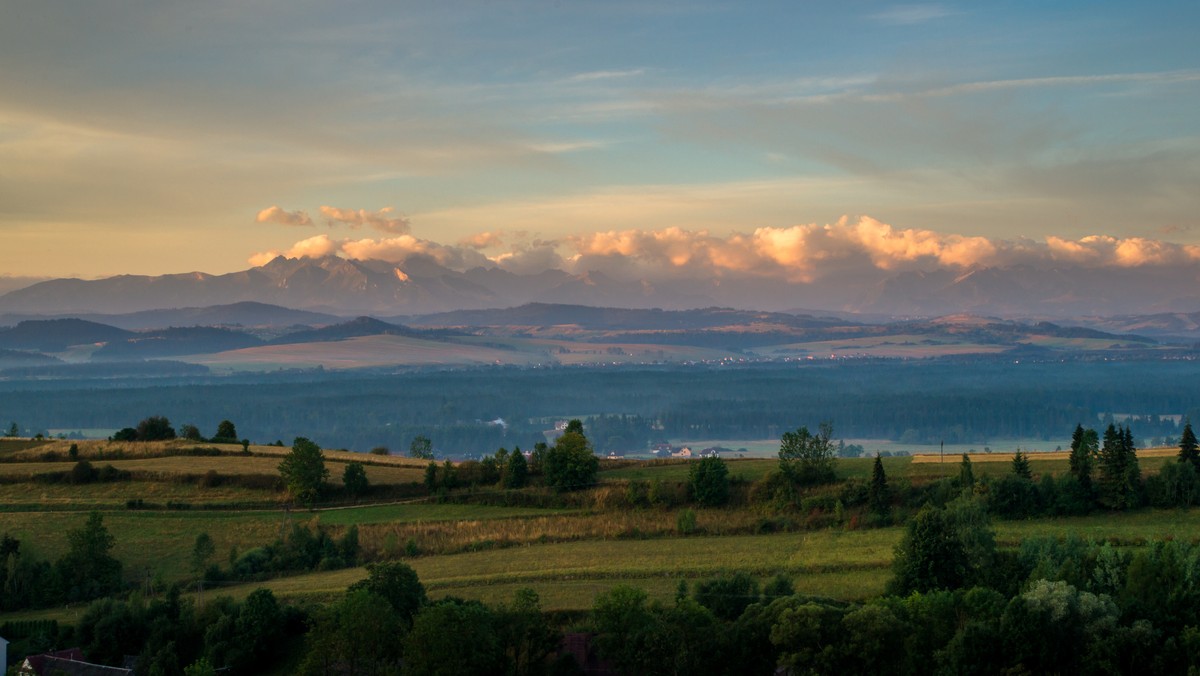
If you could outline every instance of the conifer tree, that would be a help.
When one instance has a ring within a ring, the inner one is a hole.
[[[971,460],[967,454],[963,452],[960,468],[959,484],[965,490],[973,490],[975,482]]]
[[[1072,438],[1070,455],[1069,460],[1070,472],[1084,489],[1090,492],[1092,484],[1093,457],[1097,449],[1098,439],[1094,430],[1088,429],[1086,430],[1078,423]]]
[[[1110,423],[1104,434],[1104,439],[1100,454],[1100,501],[1108,508],[1122,510],[1137,505],[1140,499],[1140,471],[1137,460],[1131,430],[1127,427],[1119,429]]]
[[[1028,456],[1023,452],[1017,449],[1012,461],[1012,470],[1015,475],[1024,479],[1032,480],[1032,473],[1029,463]]]
[[[1184,427],[1179,444],[1180,451],[1178,457],[1179,462],[1185,462],[1190,463],[1198,470],[1200,470],[1200,446],[1190,424],[1190,421],[1186,421]]]
[[[1142,496],[1140,468],[1137,457],[1135,444],[1130,426],[1126,425],[1121,435],[1122,445],[1122,452],[1125,457],[1125,470],[1124,479],[1127,504],[1131,507],[1140,506]]]
[[[891,512],[891,495],[881,458],[877,453],[874,463],[869,491],[869,506],[871,511],[883,519],[887,519]]]

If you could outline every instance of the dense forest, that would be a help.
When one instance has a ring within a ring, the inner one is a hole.
[[[23,433],[78,429],[118,429],[150,412],[206,428],[223,419],[236,419],[242,434],[259,443],[287,438],[291,429],[321,430],[321,445],[363,451],[381,445],[401,450],[416,436],[430,437],[439,456],[462,457],[540,441],[557,420],[573,417],[587,418],[598,451],[638,452],[664,439],[775,439],[798,420],[830,420],[843,438],[884,438],[914,443],[978,443],[1007,438],[1047,438],[1080,424],[1107,424],[1105,414],[1129,421],[1140,446],[1152,439],[1178,437],[1179,415],[1200,418],[1200,399],[1194,387],[1200,365],[1191,361],[1086,361],[940,360],[906,362],[869,360],[786,364],[631,367],[491,368],[393,373],[308,371],[218,378],[202,375],[147,379],[8,380],[0,382],[0,420],[18,422]]]

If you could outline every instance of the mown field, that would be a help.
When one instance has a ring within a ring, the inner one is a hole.
[[[630,508],[620,500],[631,481],[677,484],[686,481],[691,464],[684,460],[616,463],[601,473],[602,486],[553,507],[441,503],[423,498],[310,510],[285,508],[278,490],[230,485],[207,486],[177,478],[205,474],[248,476],[273,473],[286,449],[254,446],[246,456],[239,446],[221,447],[222,455],[177,455],[188,447],[178,443],[120,449],[104,442],[78,442],[79,457],[159,478],[80,485],[42,483],[20,479],[31,474],[70,469],[66,443],[44,444],[0,442],[0,529],[21,540],[23,553],[53,560],[67,551],[67,532],[83,523],[88,509],[100,510],[129,580],[169,582],[194,580],[188,556],[198,534],[210,535],[222,566],[231,550],[242,551],[270,543],[297,524],[339,535],[357,525],[362,549],[372,557],[401,557],[416,569],[432,596],[453,595],[493,602],[506,601],[518,587],[534,587],[547,611],[588,609],[597,593],[623,583],[635,584],[661,600],[672,597],[680,580],[695,581],[724,572],[747,571],[763,580],[783,572],[800,592],[849,600],[879,595],[889,577],[892,551],[904,531],[900,526],[856,530],[850,523],[806,525],[804,513],[777,520],[761,507],[695,510],[695,532],[681,535],[679,519],[686,506]],[[1001,546],[1016,547],[1024,538],[1077,536],[1134,547],[1151,540],[1173,538],[1200,542],[1200,510],[1178,511],[1145,510],[1128,513],[994,523]],[[223,583],[204,592],[242,596],[262,585],[291,600],[332,598],[365,574],[363,567],[294,575],[256,582]],[[421,481],[424,462],[330,451],[325,454],[335,483],[346,460],[364,460],[371,484],[385,486]],[[916,462],[910,457],[885,458],[884,467],[896,485],[958,475],[959,457],[944,462]],[[748,483],[758,480],[777,465],[772,459],[729,459],[730,476]],[[873,460],[864,458],[838,461],[839,477],[867,479]],[[45,617],[72,620],[80,611],[79,607],[0,615],[0,620]],[[1066,458],[1034,455],[1031,460],[1034,475],[1066,471]],[[1008,464],[980,454],[972,462],[977,476],[1008,473]],[[1139,456],[1143,473],[1153,473],[1172,456],[1166,451],[1146,451]],[[187,503],[187,508],[126,509],[125,502],[133,497],[161,505],[171,502]],[[258,504],[267,508],[211,509],[226,504]],[[60,455],[57,461],[43,459],[49,451]]]

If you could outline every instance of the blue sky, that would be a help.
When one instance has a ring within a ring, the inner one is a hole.
[[[867,262],[875,267],[1003,264],[1029,258],[1110,264],[1191,263],[1200,256],[1200,48],[1200,3],[1105,3],[643,2],[75,2],[0,0],[0,274],[56,276],[239,270],[276,254],[329,253],[400,260],[418,251],[455,265],[499,263],[522,271],[620,258],[655,267],[755,270],[764,256],[790,280],[820,274],[824,261]]]

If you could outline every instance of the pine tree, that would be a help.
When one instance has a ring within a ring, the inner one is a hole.
[[[1029,464],[1028,456],[1023,452],[1017,449],[1012,461],[1012,470],[1015,475],[1024,479],[1032,480],[1031,468]]]
[[[1200,446],[1190,424],[1190,420],[1185,423],[1179,444],[1180,451],[1178,456],[1179,462],[1190,462],[1198,471],[1200,468]]]
[[[871,512],[883,519],[890,517],[891,509],[891,495],[881,458],[877,453],[874,463],[869,491],[869,505]]]
[[[1140,506],[1142,497],[1140,468],[1137,457],[1131,427],[1125,426],[1121,435],[1122,451],[1125,457],[1125,469],[1124,480],[1127,505],[1131,507]]]
[[[965,490],[973,490],[975,482],[971,460],[967,454],[963,452],[960,467],[960,473],[959,482],[961,487]]]

